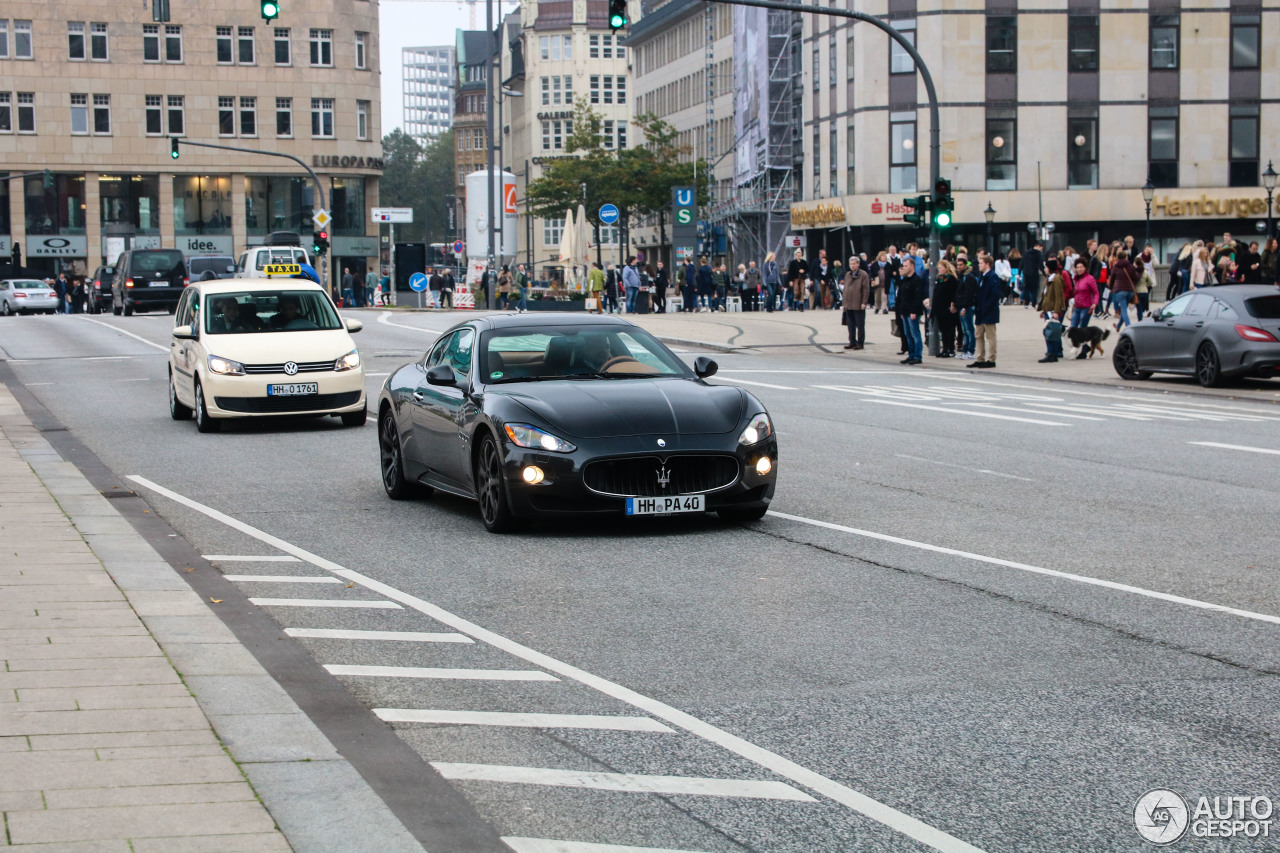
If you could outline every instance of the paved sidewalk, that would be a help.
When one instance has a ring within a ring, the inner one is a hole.
[[[197,594],[71,463],[64,461],[26,417],[7,387],[0,383],[0,830],[0,850],[219,853],[374,850],[422,853],[419,844]]]

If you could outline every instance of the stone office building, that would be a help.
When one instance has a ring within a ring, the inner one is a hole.
[[[237,254],[277,229],[298,232],[309,241],[316,202],[312,180],[294,162],[279,158],[182,146],[178,159],[171,158],[169,137],[287,153],[302,159],[318,173],[333,220],[329,227],[335,271],[345,264],[360,270],[377,259],[377,237],[368,212],[377,202],[381,157],[376,3],[360,0],[335,6],[322,0],[296,0],[279,19],[265,25],[255,4],[217,2],[172,4],[172,21],[152,22],[148,5],[61,0],[46,4],[8,4],[0,16],[0,175],[42,172],[23,179],[0,180],[0,255],[8,257],[18,245],[24,265],[49,274],[62,270],[85,275],[129,247],[176,247],[189,254]]]

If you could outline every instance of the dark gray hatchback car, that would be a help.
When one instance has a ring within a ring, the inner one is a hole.
[[[1280,288],[1268,285],[1227,285],[1200,289],[1183,294],[1142,320],[1125,328],[1113,351],[1113,365],[1119,375],[1126,380],[1145,379],[1158,372],[1192,375],[1205,387],[1219,386],[1229,380],[1247,376],[1268,378],[1280,376]]]

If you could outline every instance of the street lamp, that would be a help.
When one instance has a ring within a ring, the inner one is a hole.
[[[1149,178],[1141,189],[1146,211],[1145,216],[1146,220],[1145,231],[1144,247],[1150,244],[1150,226],[1151,206],[1154,199],[1156,189]]]
[[[1273,234],[1272,209],[1272,205],[1273,193],[1276,185],[1277,173],[1274,169],[1270,160],[1269,160],[1267,168],[1262,175],[1263,184],[1267,191],[1267,227],[1266,234],[1269,241]]]
[[[992,226],[997,212],[992,206],[990,200],[987,206],[983,213],[986,221],[986,244],[988,252],[993,253],[992,236]]]

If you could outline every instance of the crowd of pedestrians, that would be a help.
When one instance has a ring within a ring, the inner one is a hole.
[[[45,285],[55,293],[58,302],[55,314],[75,314],[86,313],[89,296],[88,286],[82,277],[69,278],[66,272],[62,272],[56,277],[47,277],[43,280]]]

